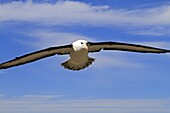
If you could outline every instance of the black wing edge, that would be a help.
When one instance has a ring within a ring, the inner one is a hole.
[[[131,46],[142,47],[150,49],[155,49],[160,50],[160,53],[169,53],[170,51],[170,50],[158,48],[154,47],[141,45],[137,44],[132,44],[117,42],[110,41],[108,42],[88,42],[88,46],[103,45],[107,45],[105,44],[110,45],[115,45],[113,44],[117,45],[115,44],[123,45],[127,45]],[[88,51],[93,53],[94,52],[98,52],[102,50],[102,49],[105,50],[115,50],[117,49],[107,48],[99,48],[99,49],[92,51]],[[122,51],[127,51],[127,49],[119,49]],[[136,52],[138,51],[132,50],[130,51],[132,52]],[[148,53],[144,51],[143,51],[142,53]],[[151,51],[150,53],[152,53]],[[154,51],[153,53],[155,53]]]
[[[8,61],[0,64],[0,71],[2,69],[6,69],[12,67],[13,67],[13,65],[6,67],[3,66],[3,64],[9,63],[23,58],[34,54],[43,52],[47,51],[51,51],[56,49],[65,48],[69,48],[67,47],[71,48],[73,46],[71,45],[65,45],[63,46],[51,47],[37,51],[23,55],[24,56],[17,57],[14,59]],[[16,66],[22,65],[28,63],[29,63],[43,58],[41,58],[41,57],[34,60],[28,62],[22,63],[15,65]],[[57,54],[58,55],[63,55],[63,53],[56,53],[48,55],[47,55],[43,57],[44,58],[51,56],[53,56]],[[68,52],[67,54],[69,54]]]

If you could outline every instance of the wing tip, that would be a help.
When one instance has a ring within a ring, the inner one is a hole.
[[[170,50],[165,50],[166,53],[170,53]]]

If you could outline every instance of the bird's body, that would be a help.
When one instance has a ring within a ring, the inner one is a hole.
[[[14,59],[0,64],[0,69],[5,69],[13,67],[36,61],[37,60],[51,56],[58,54],[59,55],[67,55],[67,53],[70,57],[69,59],[61,64],[63,66],[67,69],[72,70],[80,70],[85,68],[92,64],[95,60],[95,59],[88,56],[88,53],[100,52],[102,50],[115,50],[132,52],[147,53],[155,53],[157,54],[162,53],[166,53],[170,52],[170,50],[162,49],[148,46],[133,44],[124,43],[114,42],[89,42],[85,40],[78,40],[69,45],[60,46],[56,47],[52,47],[38,51],[24,55],[20,57],[17,57]]]
[[[79,70],[84,68],[87,67],[92,64],[93,61],[94,63],[94,59],[89,57],[88,54],[88,48],[86,44],[87,42],[83,40],[78,40],[82,42],[82,44],[76,45],[75,45],[76,43],[75,42],[71,45],[73,45],[72,49],[69,54],[70,58],[65,62],[61,64],[63,66],[68,69],[73,70]]]

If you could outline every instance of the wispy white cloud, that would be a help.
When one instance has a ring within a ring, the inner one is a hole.
[[[122,53],[114,51],[114,53],[106,52],[108,53],[104,52],[99,54],[96,54],[92,55],[94,54],[89,55],[95,58],[96,58],[96,62],[94,63],[92,67],[97,68],[104,68],[113,67],[117,67],[122,68],[120,67],[128,68],[126,67],[131,68],[140,68],[145,67],[144,64],[139,63],[131,61],[129,60],[132,58],[127,58],[129,57],[124,55],[124,56],[121,55]]]
[[[67,96],[68,95],[25,95],[21,97],[23,98],[21,99],[25,99],[28,100],[26,99],[31,100],[41,100],[54,99]]]
[[[22,97],[13,98],[9,99],[0,99],[0,112],[11,113],[23,113],[21,112],[28,113],[41,113],[43,112],[54,113],[58,112],[63,113],[68,113],[72,112],[77,113],[114,113],[112,112],[121,113],[144,113],[142,112],[149,113],[169,113],[170,111],[169,104],[170,106],[170,100],[166,99],[105,99],[85,100],[79,100],[51,99],[38,99],[34,98],[30,100],[29,98],[22,96]]]
[[[77,24],[84,25],[95,25],[99,26],[108,25],[119,25],[119,26],[123,25],[142,26],[169,26],[170,24],[170,5],[168,4],[150,8],[132,9],[133,10],[123,9],[115,9],[104,5],[96,6],[82,2],[74,1],[59,1],[54,4],[47,3],[43,3],[23,2],[20,1],[16,2],[12,2],[1,4],[0,5],[0,20],[1,22],[8,21],[18,21],[35,22],[40,24],[63,25]]]
[[[90,41],[95,40],[86,36],[81,35],[67,32],[59,32],[55,31],[45,30],[39,29],[41,30],[29,31],[31,32],[22,33],[23,35],[28,36],[34,39],[36,39],[36,41],[35,42],[31,42],[30,44],[30,42],[22,41],[22,39],[18,39],[19,42],[25,43],[30,45],[33,46],[40,48],[42,48],[52,46],[57,46],[65,44],[69,44],[79,39],[90,40]]]
[[[157,36],[170,36],[169,28],[164,26],[165,27],[160,26],[159,27],[155,27],[141,28],[137,28],[129,31],[128,33],[135,35],[142,35]]]

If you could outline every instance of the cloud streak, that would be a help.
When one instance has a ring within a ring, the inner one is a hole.
[[[40,30],[35,30],[28,32],[24,33],[20,33],[26,36],[36,40],[37,41],[31,42],[26,42],[21,40],[23,39],[18,39],[19,42],[25,43],[32,46],[40,48],[43,48],[51,46],[57,46],[65,44],[69,44],[79,39],[90,40],[92,40],[90,41],[95,40],[86,36],[81,35],[73,33],[67,32],[60,32],[47,30],[39,29]]]
[[[21,97],[23,98],[21,99],[32,100],[46,100],[58,98],[67,96],[65,95],[25,95]]]
[[[47,3],[43,3],[23,2],[17,1],[19,2],[12,2],[1,4],[0,5],[0,22],[11,21],[18,21],[33,22],[41,24],[62,25],[69,25],[73,24],[86,25],[92,25],[101,26],[106,25],[115,26],[113,25],[120,26],[124,25],[139,26],[169,26],[170,24],[170,6],[169,4],[156,7],[152,8],[132,9],[133,10],[123,9],[114,9],[108,6],[103,5],[99,6],[96,6],[88,4],[83,2],[73,1],[59,1],[54,4]]]
[[[170,106],[170,101],[165,99],[105,99],[85,100],[69,100],[53,98],[54,99],[48,98],[50,99],[44,99],[44,97],[52,97],[47,95],[45,96],[41,96],[33,95],[31,96],[26,96],[18,97],[7,99],[8,98],[0,99],[0,112],[11,113],[23,113],[21,112],[28,113],[39,113],[43,112],[56,113],[56,112],[67,113],[71,112],[78,113],[114,113],[112,112],[121,113],[143,113],[141,112],[150,113],[169,113],[170,111],[169,104]],[[34,98],[37,97],[38,99]]]
[[[105,52],[100,54],[94,55],[96,54],[91,54],[89,55],[95,58],[96,58],[96,62],[94,63],[92,67],[95,68],[103,68],[114,67],[123,68],[121,67],[128,68],[141,68],[145,67],[144,64],[139,63],[131,61],[130,62],[130,58],[127,57],[129,56],[122,56],[120,52],[119,53],[115,51],[114,54],[108,52],[108,53]]]

